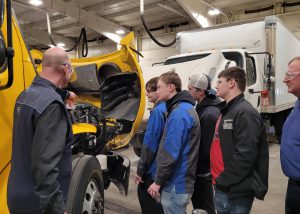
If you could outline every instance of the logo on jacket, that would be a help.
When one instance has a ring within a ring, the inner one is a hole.
[[[233,119],[226,119],[225,121],[224,119],[223,125],[223,129],[233,129]]]
[[[21,111],[21,106],[18,106],[16,109],[17,115],[19,115]]]

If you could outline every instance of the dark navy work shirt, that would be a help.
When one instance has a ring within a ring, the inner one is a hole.
[[[281,156],[281,163],[284,174],[290,178],[297,180],[300,180],[300,99],[298,99],[295,106],[293,110],[288,117],[283,127],[281,142],[281,148],[280,152]]]

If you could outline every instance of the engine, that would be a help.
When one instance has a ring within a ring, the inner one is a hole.
[[[69,111],[70,116],[72,124],[79,123],[85,123],[93,125],[97,128],[97,133],[84,133],[76,134],[72,146],[72,154],[82,153],[86,154],[95,155],[102,154],[106,144],[122,131],[123,127],[119,122],[109,119],[108,119],[101,115],[99,108],[96,107],[88,103],[75,104],[75,108]]]
[[[83,103],[79,104],[76,104],[74,110],[73,108],[70,112],[70,116],[72,123],[85,123],[92,124],[96,125],[100,123],[101,119],[100,112],[99,108],[96,107],[88,103]]]

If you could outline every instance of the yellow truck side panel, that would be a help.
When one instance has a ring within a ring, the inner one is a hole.
[[[31,61],[25,44],[19,31],[14,19],[13,20],[13,46],[15,51],[15,55],[13,60],[14,72],[14,79],[13,83],[11,87],[5,90],[0,91],[0,104],[1,108],[0,115],[0,155],[1,159],[0,164],[0,198],[1,202],[0,209],[3,214],[9,213],[7,208],[6,201],[6,195],[7,183],[10,166],[12,139],[13,115],[14,105],[17,98],[20,93],[24,90],[25,86],[27,86],[31,83],[34,76],[35,76],[35,72]],[[2,32],[3,32],[5,41],[7,42],[6,33],[6,21],[5,19],[1,28]],[[6,79],[2,77],[8,74],[5,72],[0,75],[0,79]],[[26,72],[26,82],[24,76],[24,75]]]

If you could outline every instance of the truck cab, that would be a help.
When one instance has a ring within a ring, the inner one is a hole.
[[[227,61],[223,69],[234,65],[240,67],[244,69],[246,73],[247,81],[246,83],[247,89],[245,92],[245,96],[248,101],[255,107],[259,110],[261,105],[259,93],[250,93],[253,91],[260,91],[263,85],[264,80],[263,79],[263,75],[260,75],[261,68],[258,67],[257,58],[255,55],[249,55],[245,49],[224,49],[220,51],[224,57]],[[203,59],[211,54],[217,50],[211,50],[209,51],[195,52],[191,53],[178,55],[167,58],[162,65],[174,65],[180,63],[201,59]],[[217,70],[212,67],[210,72],[208,74],[212,79],[212,83],[216,83],[217,79],[217,74],[218,74]],[[211,85],[214,89],[215,84]],[[200,65],[199,70],[202,69]]]

